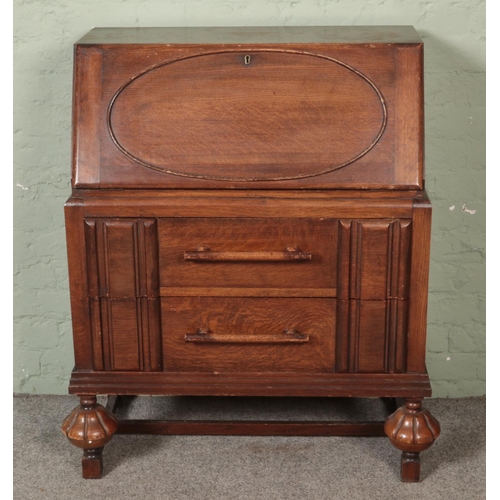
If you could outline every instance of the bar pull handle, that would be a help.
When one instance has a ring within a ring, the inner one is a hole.
[[[194,333],[189,333],[185,335],[185,342],[206,343],[249,343],[270,344],[293,343],[302,343],[309,342],[309,335],[300,333],[295,328],[287,328],[282,333],[274,334],[218,334],[213,332],[208,328],[200,328]]]
[[[308,261],[312,260],[312,253],[303,251],[296,247],[287,247],[284,251],[280,252],[272,251],[268,252],[264,251],[248,252],[233,252],[235,251],[220,252],[212,251],[210,248],[201,246],[192,251],[184,251],[184,260],[203,262],[206,261],[210,262],[223,261],[231,262],[246,261],[276,262],[283,261]]]

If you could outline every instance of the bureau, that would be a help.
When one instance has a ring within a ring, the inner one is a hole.
[[[84,478],[101,477],[103,449],[115,433],[302,435],[386,435],[401,452],[401,480],[419,481],[420,453],[431,446],[440,433],[439,424],[421,403],[432,392],[425,366],[427,293],[430,244],[431,206],[424,188],[423,151],[423,44],[412,27],[385,27],[187,28],[93,29],[74,46],[72,193],[65,208],[75,365],[68,389],[81,400],[61,426],[71,443],[83,449],[82,468]],[[118,420],[113,413],[115,398],[128,395],[352,397],[383,398],[399,402],[385,422],[332,422],[136,421]],[[111,397],[106,408],[96,402],[98,394]]]

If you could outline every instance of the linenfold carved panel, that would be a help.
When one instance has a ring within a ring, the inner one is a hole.
[[[339,220],[339,249],[338,253],[339,273],[337,312],[337,372],[384,372],[391,373],[404,372],[406,368],[406,360],[408,325],[408,305],[410,274],[411,220]]]
[[[411,220],[339,220],[339,268],[338,297],[345,299],[353,298],[374,300],[381,299],[407,299],[409,295]]]
[[[96,370],[111,370],[152,371],[161,369],[161,358],[158,287],[157,222],[152,219],[85,219],[87,254],[87,264],[89,271],[89,303],[91,323],[94,366]]]

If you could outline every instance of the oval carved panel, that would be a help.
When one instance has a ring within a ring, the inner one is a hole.
[[[140,165],[168,174],[221,181],[265,181],[297,179],[321,175],[346,166],[365,155],[377,144],[385,129],[387,121],[387,108],[381,92],[371,80],[349,65],[327,56],[297,51],[256,49],[245,51],[224,51],[201,54],[163,63],[136,75],[116,92],[109,104],[107,119],[109,133],[116,146],[128,157]]]

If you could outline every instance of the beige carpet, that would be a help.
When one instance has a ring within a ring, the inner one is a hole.
[[[74,396],[14,396],[14,499],[19,500],[41,499],[56,500],[125,500],[129,499],[154,500],[382,500],[413,498],[423,499],[472,500],[485,498],[485,398],[426,400],[425,405],[442,424],[442,435],[431,449],[422,454],[422,483],[404,484],[399,481],[400,454],[385,438],[299,437],[157,436],[115,436],[104,452],[104,477],[99,480],[82,480],[80,465],[81,452],[70,444],[60,430],[60,423],[78,402]],[[382,419],[385,408],[379,400],[228,398],[143,398],[132,399],[126,412],[129,418],[218,419],[268,419],[285,420]]]

